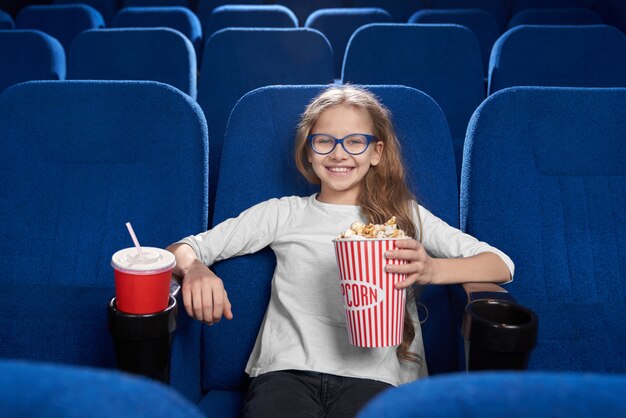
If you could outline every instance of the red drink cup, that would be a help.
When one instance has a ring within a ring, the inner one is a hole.
[[[398,290],[394,287],[395,283],[405,280],[406,274],[385,273],[384,266],[388,264],[406,264],[406,261],[386,259],[384,255],[387,250],[396,250],[395,239],[376,239],[361,238],[333,240],[340,274],[340,281],[346,317],[347,327],[350,344],[360,347],[382,347],[398,345],[402,342],[406,293],[404,289]]]
[[[114,253],[111,263],[114,269],[116,300],[116,306],[119,311],[130,314],[144,315],[163,311],[168,307],[170,285],[172,270],[176,263],[174,255],[166,250],[150,247],[142,247],[143,256],[139,255],[136,248],[127,248]]]

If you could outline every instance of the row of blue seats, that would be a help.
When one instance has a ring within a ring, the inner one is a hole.
[[[46,81],[22,83],[0,94],[0,215],[4,237],[0,244],[0,266],[3,272],[0,329],[0,356],[108,367],[114,364],[112,345],[106,330],[106,303],[113,294],[110,258],[115,251],[130,245],[123,224],[130,219],[145,245],[163,247],[184,236],[205,230],[208,220],[208,125],[198,104],[176,89],[156,82],[107,81]],[[516,280],[506,287],[540,317],[539,341],[529,364],[530,370],[611,373],[626,374],[626,358],[622,355],[626,334],[623,318],[624,285],[623,250],[626,246],[626,220],[623,209],[626,198],[626,90],[530,87],[508,88],[488,97],[472,116],[465,141],[460,192],[458,188],[451,135],[440,107],[426,94],[405,86],[373,86],[369,87],[392,112],[414,191],[423,204],[452,226],[457,226],[505,251],[516,263]],[[207,328],[181,313],[172,353],[171,384],[208,414],[220,410],[223,416],[238,416],[246,381],[244,369],[267,305],[274,266],[273,254],[268,250],[215,264],[215,272],[224,279],[235,314],[235,319]],[[291,155],[297,120],[305,105],[326,86],[275,86],[259,88],[243,96],[233,109],[226,134],[215,200],[214,223],[235,216],[255,203],[274,197],[311,194],[317,190],[298,175]],[[455,286],[427,286],[420,300],[431,312],[422,329],[428,367],[432,375],[463,370],[458,325],[463,302],[459,303]]]
[[[511,17],[525,10],[543,8],[587,8],[598,12],[603,19],[608,18],[610,23],[619,22],[623,24],[623,17],[618,14],[626,13],[623,3],[613,0],[503,0],[499,1],[481,0],[244,0],[240,1],[218,0],[129,0],[125,1],[117,0],[53,0],[52,4],[68,4],[83,3],[94,7],[104,18],[107,24],[111,22],[118,11],[124,7],[156,7],[160,6],[183,7],[193,10],[204,23],[214,9],[225,4],[251,4],[255,5],[276,4],[284,5],[293,11],[301,25],[305,22],[312,13],[320,9],[329,8],[379,7],[385,9],[392,15],[393,21],[399,23],[406,22],[412,14],[419,10],[428,9],[454,9],[475,8],[487,11],[496,19],[499,28],[503,31]],[[18,11],[13,9],[14,15]]]
[[[190,43],[176,31],[164,29],[90,30],[79,36],[69,56],[68,79],[151,79],[171,84],[193,97],[197,97],[208,121],[210,135],[211,199],[215,196],[215,187],[221,156],[221,148],[230,112],[239,98],[254,88],[275,84],[324,84],[333,81],[332,50],[323,35],[310,29],[225,29],[211,38],[205,48],[206,61],[196,89],[195,57]],[[349,41],[341,81],[368,84],[401,84],[417,88],[429,94],[443,109],[453,137],[458,174],[461,166],[463,143],[468,122],[472,114],[485,97],[482,62],[476,39],[468,29],[452,25],[371,24],[360,28]],[[595,87],[626,87],[626,35],[608,25],[558,27],[522,26],[509,30],[495,44],[489,69],[489,94],[514,85],[531,85]],[[4,86],[29,79],[46,78],[65,78],[62,52],[58,46],[49,59],[47,68],[39,69],[36,64],[47,53],[19,44],[19,37],[34,38],[42,49],[55,43],[37,32],[0,31],[0,48],[7,48],[3,55],[10,58],[3,64]],[[25,54],[26,50],[35,56],[29,59]]]

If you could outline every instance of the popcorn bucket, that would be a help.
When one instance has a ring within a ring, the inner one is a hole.
[[[405,280],[406,274],[385,273],[384,266],[388,264],[406,264],[405,260],[387,260],[384,255],[386,251],[396,249],[395,243],[398,239],[364,239],[341,239],[333,240],[340,276],[341,289],[345,311],[348,334],[350,344],[359,347],[382,347],[400,345],[403,334],[406,291],[394,289],[395,283]]]

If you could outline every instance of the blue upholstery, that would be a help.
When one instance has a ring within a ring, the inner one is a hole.
[[[199,20],[196,15],[187,8],[183,7],[133,7],[120,10],[115,16],[112,21],[111,26],[118,28],[143,27],[151,28],[158,27],[167,27],[179,31],[189,39],[192,44],[197,55],[201,51],[202,43],[202,29]]]
[[[121,373],[82,367],[74,367],[32,362],[0,360],[0,406],[3,418],[46,418],[53,417],[76,418],[90,417],[95,418],[126,417],[175,418],[199,418],[203,417],[198,408],[184,399],[172,389],[153,381]]]
[[[53,0],[52,3],[55,4],[77,4],[81,3],[92,7],[100,13],[104,20],[106,25],[108,26],[112,20],[118,9],[118,0]]]
[[[624,261],[626,242],[626,140],[626,89],[601,89],[517,87],[504,90],[491,96],[479,107],[471,120],[466,141],[461,189],[461,225],[470,234],[481,237],[509,255],[516,262],[516,278],[508,287],[519,301],[536,312],[539,318],[539,338],[529,362],[529,369],[626,373],[626,328],[623,311],[626,298],[626,271]]]
[[[124,8],[133,7],[167,7],[171,6],[178,7],[190,7],[190,0],[124,0],[123,4]]]
[[[546,8],[553,9],[582,8],[586,7],[590,4],[589,0],[511,0],[511,16],[514,16],[522,10]]]
[[[200,108],[192,99],[167,85],[154,82],[89,81],[40,81],[24,83],[5,90],[0,97],[0,220],[3,238],[0,242],[0,268],[3,272],[0,288],[0,311],[0,357],[29,359],[107,367],[114,366],[112,343],[106,327],[106,305],[114,294],[111,256],[115,251],[132,245],[123,223],[131,221],[142,245],[161,247],[203,228],[207,221],[207,127]]]
[[[604,23],[617,27],[623,32],[626,33],[626,4],[621,0],[594,0],[592,5],[595,12],[599,14]]]
[[[225,29],[214,34],[205,45],[198,91],[198,101],[205,113],[209,128],[210,190],[209,201],[212,206],[220,162],[223,139],[230,112],[239,99],[247,92],[259,87],[276,84],[325,84],[333,81],[333,61],[331,48],[325,37],[315,30],[301,28],[285,29],[240,29]]]
[[[340,80],[346,46],[349,40],[355,30],[364,25],[371,23],[391,23],[392,19],[390,14],[385,10],[378,8],[332,8],[330,9],[320,9],[312,13],[305,22],[305,27],[318,30],[326,36],[332,47],[334,59],[335,78]]]
[[[289,9],[284,6],[278,5],[224,5],[214,9],[207,20],[203,24],[205,35],[205,39],[209,39],[212,34],[222,29],[232,27],[255,27],[278,28],[293,28],[298,27],[298,21],[294,13]]]
[[[524,85],[529,86],[613,87],[626,87],[626,36],[614,27],[602,25],[590,25],[588,26],[519,26],[509,30],[497,40],[493,47],[490,61],[489,80],[489,94],[507,87]]]
[[[205,30],[205,26],[213,10],[218,7],[224,5],[233,4],[233,0],[198,0],[196,10],[195,12],[199,19],[204,30]],[[265,4],[265,0],[237,0],[236,4],[259,5]],[[206,40],[209,37],[205,37]]]
[[[346,52],[342,81],[366,84],[401,84],[416,88],[431,96],[441,107],[445,114],[451,131],[458,170],[460,171],[463,144],[467,124],[473,112],[485,97],[480,47],[476,38],[469,29],[456,25],[371,24],[358,29],[349,42]]]
[[[67,5],[31,6],[26,7],[20,11],[16,18],[15,24],[17,29],[33,29],[40,30],[57,39],[63,47],[67,56],[74,39],[85,30],[101,28],[105,26],[103,18],[98,11],[91,7],[83,4],[69,4]]]
[[[249,93],[238,102],[231,115],[225,140],[215,206],[215,223],[237,215],[252,205],[270,198],[292,195],[310,195],[318,188],[308,184],[295,168],[292,152],[297,122],[305,107],[325,86],[273,86],[261,88]],[[216,273],[223,278],[235,313],[233,321],[223,321],[213,327],[203,327],[202,344],[202,388],[207,394],[201,404],[203,411],[220,410],[216,405],[231,405],[239,400],[246,381],[244,369],[252,348],[269,299],[271,280],[275,264],[273,253],[267,249],[259,253],[228,260],[214,265]],[[397,133],[402,144],[403,154],[414,189],[423,204],[452,225],[458,225],[458,197],[451,140],[443,114],[432,99],[420,92],[403,86],[379,86],[370,88],[393,113]],[[447,287],[437,286],[425,289],[421,299],[430,311],[429,320],[422,326],[429,372],[436,374],[460,369],[457,356],[458,330],[454,327],[449,302]],[[182,358],[172,364],[173,369],[184,362]],[[228,410],[239,411],[235,407],[229,406]]]
[[[409,17],[417,11],[427,7],[430,1],[431,0],[352,0],[350,3],[352,7],[381,8],[389,12],[392,17],[394,22],[399,23],[404,23],[408,21]]]
[[[447,23],[460,25],[466,27],[472,31],[476,37],[480,46],[482,58],[484,75],[486,76],[488,71],[491,48],[499,36],[500,32],[497,22],[492,14],[482,9],[427,9],[416,12],[409,20],[409,23],[420,23],[424,24],[435,23]]]
[[[626,375],[616,375],[565,373],[493,372],[489,373],[455,374],[424,379],[384,392],[368,404],[359,414],[357,418],[445,418],[500,418],[505,416],[509,418],[550,418],[554,417],[585,418],[592,416],[616,418],[626,416]]]
[[[470,8],[475,9],[481,9],[487,11],[495,18],[499,30],[503,31],[506,27],[509,16],[509,2],[515,0],[501,0],[497,1],[491,0],[431,0],[430,7],[434,9],[466,9]]]
[[[273,3],[282,5],[293,11],[301,27],[310,15],[310,14],[317,10],[327,8],[339,8],[344,6],[344,0],[266,0],[266,3]]]
[[[121,80],[150,80],[170,84],[195,99],[197,92],[197,69],[195,52],[190,41],[180,32],[167,28],[122,28],[120,29],[106,29],[86,31],[78,36],[70,51],[68,58],[68,79]]]
[[[529,9],[521,11],[511,18],[508,25],[509,28],[522,25],[585,25],[602,24],[602,20],[598,14],[588,9],[570,8],[572,9]]]
[[[9,14],[2,10],[0,10],[0,30],[4,30],[13,29],[15,25],[13,19]]]
[[[42,32],[31,30],[0,30],[0,70],[0,92],[12,85],[25,81],[34,80],[61,80],[65,78],[66,70],[64,49],[57,40]]]

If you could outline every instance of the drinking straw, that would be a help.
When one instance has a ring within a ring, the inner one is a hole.
[[[143,256],[142,250],[134,231],[132,227],[130,222],[128,222],[127,221],[126,226],[137,249],[140,256]]]

